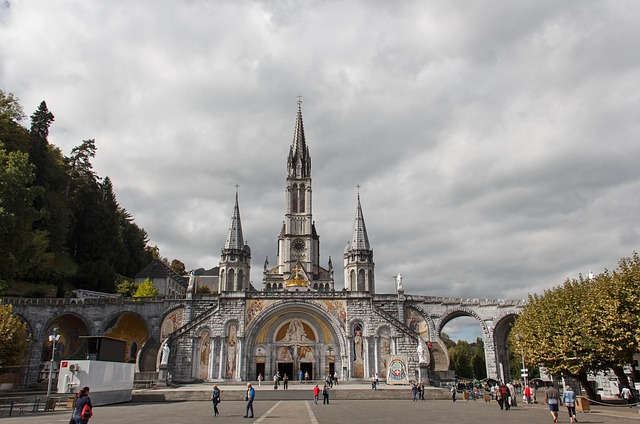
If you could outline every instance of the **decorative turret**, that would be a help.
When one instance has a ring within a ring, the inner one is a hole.
[[[344,273],[345,289],[351,291],[365,291],[373,294],[375,291],[374,274],[373,250],[370,246],[365,223],[362,211],[360,196],[358,190],[357,201],[357,205],[354,223],[352,238],[345,248],[344,257]]]
[[[221,253],[221,260],[219,264],[219,292],[228,291],[244,291],[249,289],[251,249],[248,245],[244,243],[238,201],[238,191],[236,190],[235,204],[225,243]]]

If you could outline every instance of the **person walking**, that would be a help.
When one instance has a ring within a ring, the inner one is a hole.
[[[212,396],[213,408],[214,416],[218,416],[219,415],[218,404],[219,404],[221,399],[220,396],[220,390],[217,385],[214,385],[213,390]]]
[[[317,404],[318,404],[319,395],[320,391],[318,384],[316,384],[313,390],[314,398],[314,403]]]
[[[508,386],[503,383],[502,383],[500,387],[501,396],[503,401],[504,408],[505,410],[509,410],[511,406],[511,392]]]
[[[425,387],[423,383],[420,383],[419,386],[418,390],[419,392],[419,397],[421,401],[424,401],[425,399]]]
[[[329,398],[330,388],[326,385],[324,385],[323,392],[323,405],[325,404],[329,404]]]
[[[530,404],[532,403],[532,391],[530,387],[528,386],[526,386],[524,390],[525,403]]]
[[[334,373],[334,382],[337,386],[338,384],[338,374],[336,370]]]
[[[303,378],[303,372],[301,369],[299,372],[299,383],[302,384]]]
[[[545,396],[545,401],[549,408],[550,414],[552,415],[554,424],[558,422],[558,413],[559,409],[560,397],[558,390],[552,385],[548,389]]]
[[[285,373],[283,377],[283,388],[284,390],[288,389],[288,383],[289,379],[287,374]]]
[[[452,386],[450,391],[452,400],[452,402],[456,402],[456,393],[457,391],[455,386],[456,385]]]
[[[246,395],[244,399],[247,403],[246,404],[246,411],[244,416],[242,417],[247,418],[253,418],[254,416],[253,403],[255,396],[255,390],[250,383],[247,383],[247,390]],[[250,411],[251,415],[249,417],[249,413]]]
[[[417,384],[413,383],[415,384],[412,384],[411,392],[413,397],[412,401],[417,401],[417,393],[418,389],[417,388]]]
[[[259,386],[261,386],[261,382],[263,381],[263,377],[261,373],[259,373],[258,376],[257,381],[258,379]]]
[[[278,374],[276,374],[278,373],[274,374],[273,378],[274,386],[274,390],[277,390],[278,388]]]
[[[90,388],[85,386],[79,392],[76,399],[75,410],[73,416],[76,424],[87,424],[93,413],[92,412],[93,406],[91,400],[89,396]]]
[[[626,405],[631,408],[632,407],[632,403],[633,395],[631,391],[628,386],[624,386],[620,393],[621,397],[625,400]]]
[[[564,390],[562,398],[562,402],[567,408],[567,409],[571,423],[577,422],[576,415],[576,410],[575,405],[576,399],[576,395],[570,386],[566,386]]]
[[[310,373],[306,372],[304,374],[305,383],[307,383],[309,379],[309,374]]]

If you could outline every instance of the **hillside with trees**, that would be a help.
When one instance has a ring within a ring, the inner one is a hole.
[[[49,129],[56,119],[43,101],[32,115],[29,129],[21,124],[26,117],[18,100],[14,95],[0,90],[0,259],[0,293],[13,294],[21,284],[31,287],[29,297],[52,295],[44,287],[55,287],[54,294],[61,298],[69,289],[84,289],[115,293],[117,284],[132,277],[159,254],[157,247],[150,247],[147,233],[134,222],[133,216],[118,204],[112,180],[97,175],[91,162],[97,153],[96,140],[90,139],[81,141],[66,157],[59,148],[49,142]]]

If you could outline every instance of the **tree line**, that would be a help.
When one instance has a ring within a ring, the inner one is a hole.
[[[29,129],[20,123],[26,118],[18,99],[12,94],[0,90],[0,259],[0,293],[5,293],[11,283],[22,282],[56,286],[57,297],[63,297],[66,289],[82,289],[115,293],[117,284],[126,278],[131,278],[159,254],[157,247],[150,247],[146,231],[137,225],[129,212],[118,204],[112,182],[109,177],[100,178],[94,170],[90,159],[95,157],[97,149],[95,139],[82,140],[66,157],[59,148],[49,142],[49,130],[55,118],[43,100],[32,116]],[[28,294],[32,296],[43,295],[37,291]]]
[[[633,354],[640,351],[640,257],[634,252],[632,256],[620,259],[617,268],[611,271],[607,270],[598,275],[580,276],[576,279],[567,279],[563,284],[545,291],[542,295],[530,295],[528,304],[517,318],[509,337],[509,343],[519,352],[523,352],[526,364],[530,367],[545,366],[550,374],[568,376],[580,381],[590,398],[595,399],[596,395],[587,378],[588,374],[600,371],[613,371],[620,382],[620,387],[631,387],[623,367],[633,364]]]

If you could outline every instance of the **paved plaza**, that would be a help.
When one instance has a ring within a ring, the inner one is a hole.
[[[254,404],[255,418],[243,419],[245,403],[240,399],[241,392],[230,392],[220,405],[220,416],[212,417],[212,404],[207,401],[166,402],[158,403],[134,403],[96,407],[90,424],[108,423],[113,424],[125,423],[148,424],[173,423],[179,424],[214,423],[331,424],[342,423],[352,424],[427,423],[464,423],[468,422],[499,423],[511,422],[519,424],[552,423],[551,417],[545,405],[518,406],[508,411],[501,411],[495,402],[487,404],[483,402],[461,401],[454,403],[442,400],[419,402],[408,400],[335,400],[328,405],[314,404],[313,400],[261,401],[257,398]],[[597,407],[590,413],[578,413],[578,422],[603,424],[614,423],[640,423],[640,415],[637,408],[611,407]],[[4,423],[30,423],[35,424],[68,423],[70,415],[68,410],[0,419]],[[560,423],[570,422],[563,407],[560,416]],[[232,399],[237,394],[238,400]]]

